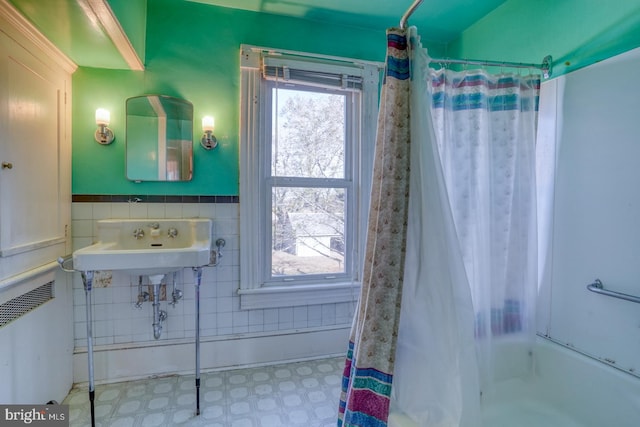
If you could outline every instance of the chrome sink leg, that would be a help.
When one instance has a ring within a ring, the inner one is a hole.
[[[95,427],[95,410],[94,405],[95,395],[94,372],[93,350],[92,329],[92,313],[91,296],[92,284],[94,273],[93,271],[82,271],[81,275],[84,287],[86,300],[87,339],[88,368],[89,380],[89,394],[91,417],[91,426]]]
[[[196,303],[195,312],[196,317],[195,320],[195,349],[196,355],[195,368],[196,404],[196,416],[200,415],[200,289],[202,274],[202,267],[194,267],[193,270],[195,274],[195,305]]]

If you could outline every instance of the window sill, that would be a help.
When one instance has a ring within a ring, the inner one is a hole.
[[[357,301],[360,291],[360,282],[354,283],[350,283],[277,286],[268,286],[252,289],[239,289],[238,293],[240,297],[240,310],[275,308],[347,302]]]

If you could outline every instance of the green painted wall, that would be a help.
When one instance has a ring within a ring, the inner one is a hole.
[[[238,195],[239,70],[239,48],[241,43],[371,60],[384,61],[386,42],[385,32],[338,26],[329,26],[305,20],[209,6],[198,3],[170,0],[149,0],[147,5],[146,70],[142,72],[100,69],[80,67],[73,77],[73,157],[72,194],[159,194],[182,195]],[[188,100],[194,104],[194,176],[191,182],[169,183],[145,182],[136,184],[125,179],[125,101],[128,97],[153,93],[170,95]],[[101,146],[93,140],[95,109],[101,107],[111,110],[111,127],[116,135],[116,141],[109,146]],[[215,134],[219,142],[218,148],[209,152],[200,147],[201,117],[212,114],[216,120]]]
[[[385,32],[334,25],[330,26],[307,20],[210,6],[192,2],[169,0],[147,0],[145,72],[137,72],[80,67],[73,77],[73,194],[129,194],[238,195],[239,45],[246,44],[381,61],[385,54]],[[636,0],[613,0],[605,2],[597,0],[509,0],[467,30],[447,48],[446,56],[538,63],[547,54],[554,55],[555,76],[590,64],[640,45],[640,2]],[[194,177],[190,183],[132,183],[125,178],[124,163],[125,119],[124,105],[126,98],[144,94],[164,94],[186,99],[194,104]],[[93,141],[94,112],[97,107],[110,108],[117,142],[104,148]],[[216,150],[206,151],[199,146],[201,117],[212,114],[216,119],[216,135],[220,143]],[[432,56],[443,56],[442,46],[429,46]],[[111,0],[115,10],[126,1]]]
[[[452,57],[471,58],[540,63],[545,55],[552,54],[554,61],[554,77],[587,66],[604,59],[640,46],[640,2],[636,0],[510,0],[465,31],[458,40],[449,45],[448,54]]]
[[[147,0],[108,0],[109,5],[117,18],[135,50],[144,63],[145,52],[146,30]]]

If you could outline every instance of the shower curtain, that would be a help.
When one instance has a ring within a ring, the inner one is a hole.
[[[404,413],[421,427],[463,427],[479,426],[479,390],[473,331],[474,315],[470,290],[457,236],[435,133],[431,107],[428,59],[412,27],[411,31],[412,57],[412,81],[410,101],[411,119],[411,170],[408,224],[407,254],[404,273],[404,285],[391,406],[394,418]]]
[[[480,427],[480,394],[490,392],[494,380],[526,375],[531,366],[530,351],[535,336],[534,309],[537,285],[535,145],[540,77],[511,74],[492,75],[482,70],[455,72],[447,69],[431,70],[428,56],[413,27],[408,38],[405,30],[388,30],[387,70],[379,114],[376,155],[362,289],[354,322],[344,372],[338,426],[386,426],[390,418],[402,413],[422,427]]]
[[[535,304],[537,289],[537,243],[535,151],[540,83],[540,75],[490,74],[482,70],[458,72],[445,70],[430,71],[428,78],[436,138],[457,235],[471,292],[474,310],[474,330],[483,392],[490,392],[494,381],[528,374],[531,367],[530,352],[535,336]]]
[[[343,377],[338,420],[338,426],[358,426],[385,427],[387,422],[402,292],[408,203],[410,134],[409,129],[409,62],[405,31],[389,30],[387,34],[387,59],[384,85],[382,91],[377,133],[370,208],[361,292],[351,333]]]
[[[535,143],[540,77],[509,74],[492,75],[482,70],[457,72],[446,69],[436,70],[429,68],[429,59],[412,27],[411,146],[411,185],[408,221],[407,258],[391,405],[393,412],[403,413],[423,427],[467,427],[480,425],[480,393],[490,392],[494,380],[527,374],[531,364],[529,351],[535,337],[534,308],[537,286]]]

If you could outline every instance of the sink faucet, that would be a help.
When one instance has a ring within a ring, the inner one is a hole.
[[[145,233],[144,232],[141,228],[136,228],[133,233],[133,237],[137,240],[138,240],[144,237]]]
[[[160,226],[158,222],[153,222],[148,225],[151,229],[155,230],[159,229]]]

